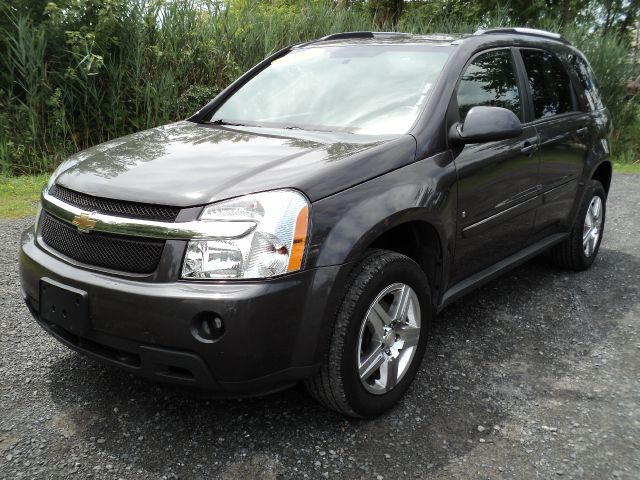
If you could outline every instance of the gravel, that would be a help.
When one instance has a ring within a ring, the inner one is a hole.
[[[396,409],[373,421],[350,420],[317,406],[300,387],[263,398],[219,401],[150,382],[95,363],[66,349],[39,329],[21,302],[16,260],[19,234],[31,220],[0,221],[0,478],[219,478],[226,479],[325,478],[374,479],[417,478],[541,478],[640,479],[640,218],[636,213],[640,201],[640,175],[616,175],[613,182],[605,235],[599,258],[588,273],[562,272],[539,257],[448,307],[437,319],[421,370],[409,393]]]

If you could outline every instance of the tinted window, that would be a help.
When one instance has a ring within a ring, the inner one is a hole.
[[[570,81],[569,77],[560,60],[554,55],[547,52],[535,50],[522,50],[521,52],[532,94],[535,118],[541,118],[573,111],[573,105]]]
[[[482,54],[475,58],[467,67],[462,77],[458,89],[457,100],[462,121],[470,109],[475,106],[497,106],[512,110],[519,118],[521,111],[519,90],[510,52],[509,50],[498,50]]]
[[[570,62],[576,73],[584,90],[585,97],[589,106],[590,110],[596,110],[604,107],[593,71],[587,62],[579,55],[572,54],[570,57]]]

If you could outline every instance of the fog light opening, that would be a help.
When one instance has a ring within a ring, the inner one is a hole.
[[[224,334],[225,328],[223,320],[216,314],[212,312],[201,312],[194,317],[192,325],[192,334],[197,340],[208,343],[218,340]]]

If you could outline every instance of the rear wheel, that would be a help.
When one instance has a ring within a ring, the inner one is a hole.
[[[418,265],[407,257],[394,252],[382,251],[371,251],[360,263],[351,275],[346,294],[338,311],[329,348],[320,372],[306,383],[309,392],[322,404],[341,413],[356,417],[369,417],[377,415],[392,407],[405,393],[416,374],[424,352],[431,313],[427,279]]]
[[[552,248],[551,256],[556,265],[578,271],[589,268],[597,256],[601,242],[604,227],[606,210],[606,194],[601,183],[592,179],[586,190],[578,215],[569,236],[565,241]]]

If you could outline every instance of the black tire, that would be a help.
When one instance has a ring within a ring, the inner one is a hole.
[[[323,362],[320,372],[305,382],[308,392],[319,402],[329,408],[349,416],[360,418],[374,417],[391,408],[404,394],[412,382],[419,368],[424,353],[432,312],[427,278],[420,267],[408,257],[394,252],[379,250],[370,250],[354,269],[347,282],[346,293],[338,309],[328,351]],[[411,287],[417,297],[420,309],[420,320],[421,326],[415,351],[402,377],[392,389],[385,393],[379,394],[370,393],[363,385],[358,372],[357,359],[360,330],[368,310],[372,303],[385,288],[396,283],[402,283]]]
[[[561,243],[553,247],[550,252],[551,259],[557,265],[563,268],[579,271],[588,269],[594,262],[599,250],[604,230],[606,215],[606,193],[601,183],[596,180],[591,180],[585,190],[582,202],[568,238]],[[599,237],[592,254],[586,256],[583,245],[583,235],[587,213],[592,200],[596,196],[600,197],[602,204],[602,220]]]

